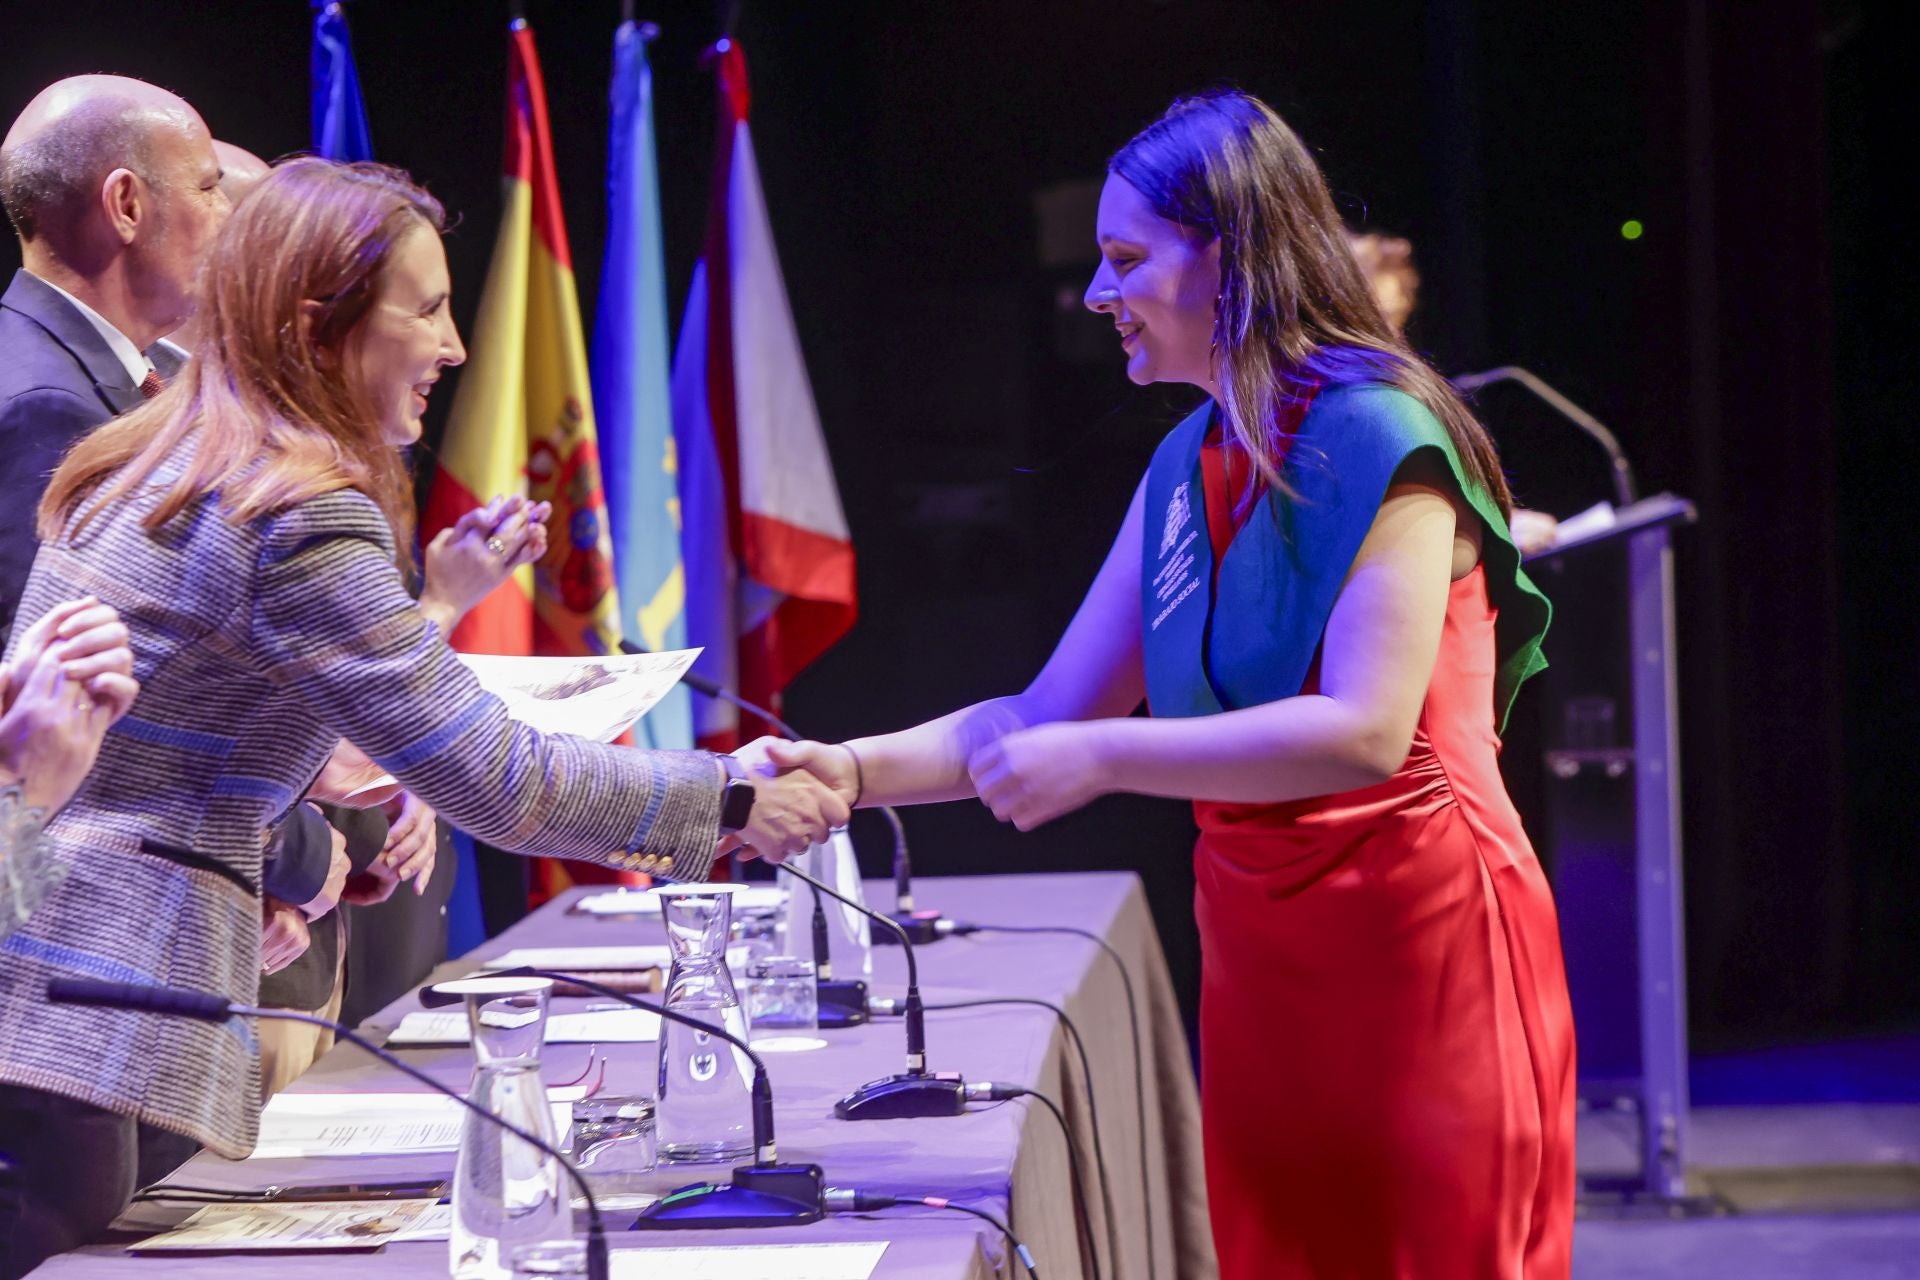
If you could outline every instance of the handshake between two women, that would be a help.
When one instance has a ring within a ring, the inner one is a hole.
[[[1103,721],[1029,724],[1031,708],[1015,706],[1019,699],[995,699],[899,734],[835,744],[762,737],[734,753],[756,785],[750,826],[722,840],[719,852],[738,852],[776,862],[815,843],[845,822],[852,809],[865,805],[910,804],[977,798],[1000,820],[1027,832],[1119,788],[1103,766]]]
[[[776,864],[827,839],[832,831],[845,826],[861,797],[858,760],[847,747],[825,747],[816,743],[795,743],[775,737],[763,737],[731,753],[742,766],[755,791],[747,825],[722,837],[715,855],[733,853],[746,858],[758,857]]]

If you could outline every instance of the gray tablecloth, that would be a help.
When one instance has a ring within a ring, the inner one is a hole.
[[[1089,930],[1124,956],[1138,995],[1145,1052],[1145,1170],[1153,1192],[1143,1205],[1141,1140],[1132,1050],[1120,975],[1094,943],[1074,936],[990,932],[941,940],[920,951],[921,983],[928,1003],[1030,995],[1062,1005],[1087,1040],[1119,1245],[1118,1265],[1103,1268],[1110,1280],[1206,1280],[1218,1273],[1207,1226],[1197,1098],[1186,1039],[1142,890],[1131,873],[929,878],[915,884],[918,903],[965,921],[1020,926],[1065,925]],[[946,1198],[1005,1214],[1052,1280],[1090,1273],[1078,1241],[1065,1145],[1049,1112],[1029,1099],[975,1107],[964,1117],[849,1123],[834,1118],[831,1104],[855,1085],[903,1069],[903,1025],[889,1019],[831,1034],[825,1051],[770,1057],[780,1155],[786,1161],[820,1163],[831,1185]],[[892,1242],[875,1277],[1006,1278],[1024,1274],[997,1232],[970,1217],[922,1209],[894,1209],[878,1215],[830,1219],[807,1227],[757,1231],[615,1233],[615,1248],[850,1239]],[[1059,1101],[1074,1128],[1089,1182],[1093,1182],[1091,1106],[1064,1031],[1047,1009],[1005,1006],[929,1013],[929,1068],[1039,1089]],[[51,1260],[33,1274],[65,1280],[101,1275],[273,1276],[287,1280],[350,1268],[357,1278],[446,1275],[448,1246],[444,1242],[389,1246],[375,1254],[135,1258],[103,1245]],[[203,1153],[173,1179],[201,1186],[246,1187],[451,1176],[452,1154],[228,1163]],[[602,919],[567,913],[575,891],[435,976],[470,971],[478,959],[517,947],[614,945],[662,942],[658,920]],[[292,1086],[299,1091],[406,1091],[420,1087],[351,1046],[342,1045]],[[612,1046],[608,1090],[652,1093],[653,1045]],[[472,1059],[465,1049],[407,1050],[407,1059],[457,1089],[467,1085]],[[872,984],[875,995],[900,995],[906,966],[898,948],[876,948]],[[585,1061],[586,1046],[552,1046],[546,1062],[549,1081],[571,1077]],[[419,1003],[412,995],[383,1010],[363,1030],[383,1035]],[[662,1189],[725,1171],[683,1167],[658,1174]],[[1097,1186],[1090,1187],[1095,1236],[1107,1261],[1106,1222]],[[870,901],[889,903],[888,888],[872,884]]]

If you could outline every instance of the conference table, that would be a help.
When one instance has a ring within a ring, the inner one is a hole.
[[[1075,934],[986,931],[941,939],[919,950],[921,988],[930,1006],[1001,997],[1034,997],[1060,1006],[1080,1031],[1093,1072],[1092,1099],[1065,1030],[1050,1009],[1005,1004],[928,1012],[928,1069],[1035,1089],[1057,1101],[1067,1117],[1089,1186],[1085,1205],[1105,1280],[1204,1280],[1218,1273],[1208,1229],[1196,1090],[1188,1042],[1141,884],[1131,872],[923,878],[914,883],[917,903],[958,920],[1019,928],[1077,928],[1093,933],[1122,957],[1136,993],[1143,1064],[1139,1088],[1122,975],[1099,945]],[[1081,1242],[1066,1142],[1052,1113],[1030,1097],[975,1105],[958,1117],[847,1122],[835,1117],[832,1103],[856,1086],[904,1068],[904,1025],[898,1018],[881,1018],[860,1027],[822,1032],[825,1049],[768,1056],[780,1158],[823,1165],[829,1186],[966,1203],[999,1215],[1032,1252],[1048,1280],[1095,1274]],[[886,1240],[874,1280],[1012,1280],[1026,1272],[998,1230],[969,1215],[917,1206],[827,1218],[805,1226],[719,1231],[630,1231],[631,1213],[607,1215],[613,1249]],[[358,1280],[447,1275],[449,1245],[442,1239],[343,1254],[129,1254],[118,1244],[101,1244],[48,1260],[34,1277],[301,1277],[351,1273]],[[168,1181],[239,1189],[452,1177],[454,1154],[444,1152],[229,1162],[202,1152]],[[518,948],[663,943],[659,917],[585,915],[568,908],[592,889],[574,889],[431,977],[434,982],[474,971],[484,959]],[[340,1044],[290,1087],[294,1092],[424,1092],[423,1087],[351,1045]],[[653,1043],[602,1045],[608,1094],[653,1093],[658,1051]],[[470,1081],[470,1048],[399,1049],[407,1062],[457,1090]],[[903,994],[906,963],[899,947],[875,947],[870,987],[877,997]],[[551,1045],[542,1062],[548,1082],[570,1079],[585,1067],[589,1045]],[[654,1191],[727,1175],[727,1166],[677,1165],[656,1170]],[[360,1028],[377,1042],[421,1005],[415,993],[394,1003]],[[1093,1159],[1096,1106],[1119,1257],[1110,1257],[1107,1219]],[[869,883],[869,902],[890,903],[891,884]],[[582,1006],[561,998],[555,1012]]]

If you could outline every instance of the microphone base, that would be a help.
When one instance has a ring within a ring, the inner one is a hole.
[[[943,917],[939,911],[933,908],[911,912],[891,912],[886,915],[899,924],[915,947],[924,946],[946,936],[937,929]],[[874,929],[871,935],[871,942],[877,946],[898,946],[901,942],[900,937],[888,929]]]
[[[865,1120],[956,1116],[965,1112],[965,1082],[955,1073],[918,1075],[895,1075],[863,1085],[835,1103],[835,1115],[844,1120]]]
[[[828,980],[817,983],[818,1013],[818,1024],[821,1029],[841,1029],[864,1024],[869,1020],[867,983],[857,980]]]
[[[735,1169],[730,1184],[700,1184],[673,1191],[643,1212],[631,1228],[638,1230],[721,1229],[805,1225],[824,1217],[824,1173],[818,1164],[793,1165],[742,1166]]]

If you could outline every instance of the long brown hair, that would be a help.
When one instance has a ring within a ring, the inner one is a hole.
[[[1239,91],[1219,91],[1179,100],[1111,157],[1108,170],[1138,189],[1161,217],[1219,240],[1221,287],[1215,310],[1215,350],[1226,432],[1244,447],[1268,487],[1290,493],[1281,475],[1290,412],[1318,387],[1376,381],[1398,388],[1425,405],[1444,424],[1469,479],[1487,489],[1504,514],[1511,511],[1511,496],[1490,438],[1446,380],[1415,354],[1385,320],[1359,266],[1323,175],[1302,141],[1264,102]]]
[[[143,526],[156,531],[198,500],[217,492],[224,516],[236,525],[337,489],[356,488],[377,502],[392,527],[402,564],[409,562],[414,519],[411,484],[401,452],[383,438],[379,417],[343,363],[377,294],[383,270],[401,238],[421,227],[444,230],[443,207],[397,168],[302,158],[277,166],[247,194],[217,236],[201,273],[201,347],[164,393],[91,433],[65,456],[38,509],[41,538],[80,533],[102,507],[140,489],[160,464],[191,436],[192,451]]]

